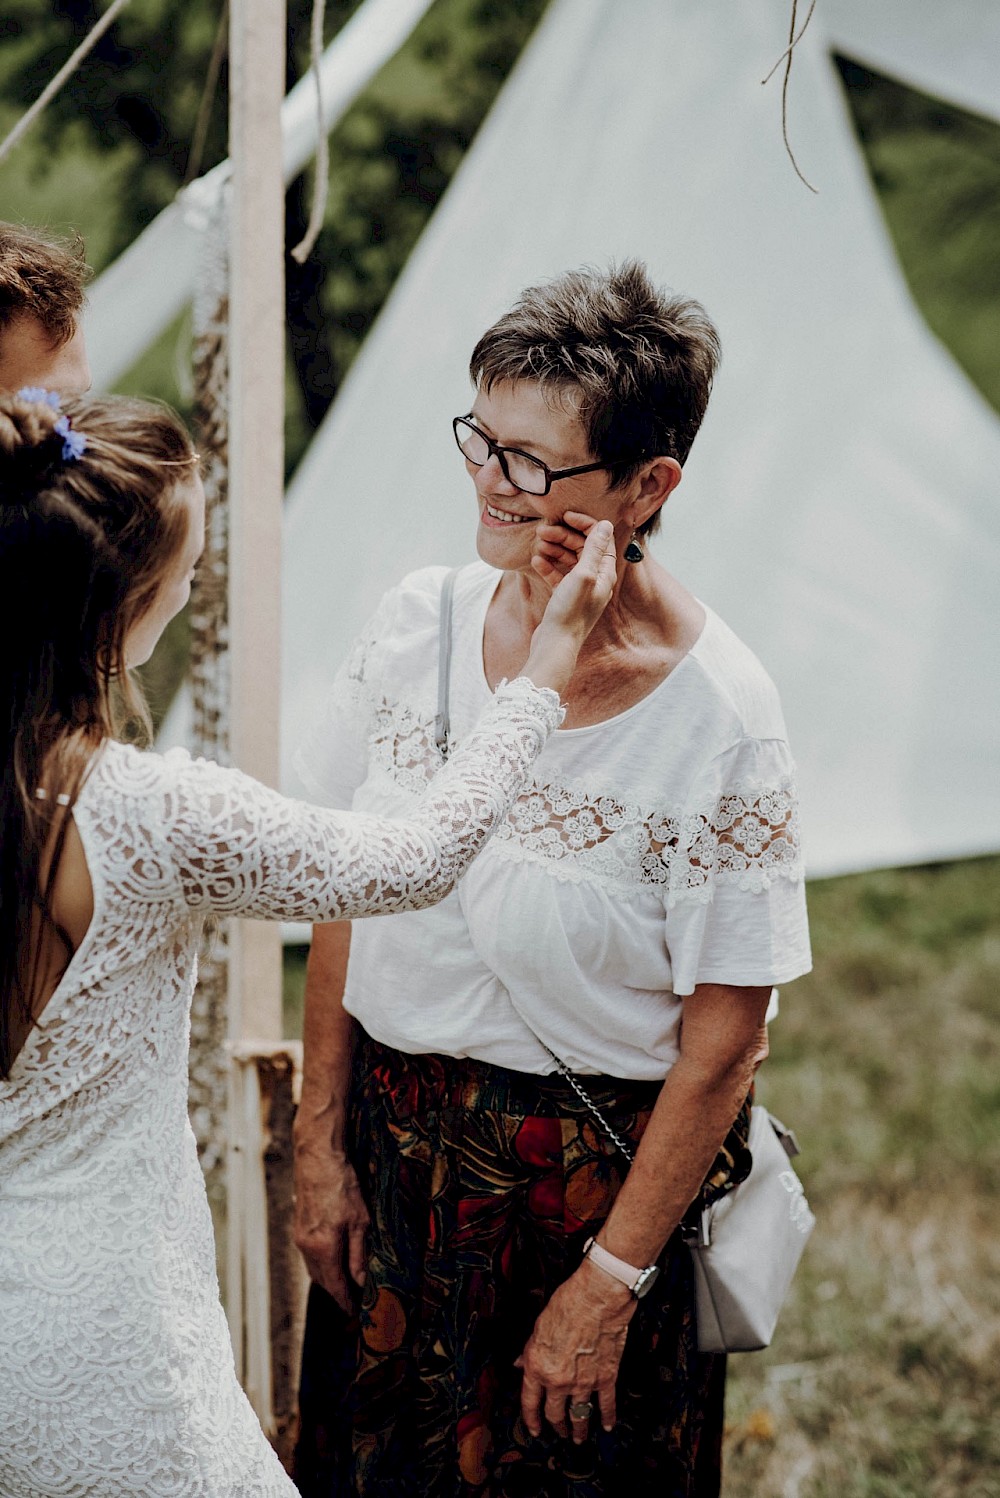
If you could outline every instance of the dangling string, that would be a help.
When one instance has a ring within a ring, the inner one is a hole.
[[[229,0],[223,0],[217,29],[207,70],[184,178],[183,186],[187,186],[199,175],[222,64],[228,45]]]
[[[791,147],[788,134],[788,94],[790,73],[795,50],[807,30],[816,6],[817,0],[811,0],[808,12],[800,30],[796,34],[797,5],[799,0],[792,0],[789,44],[762,82],[765,86],[784,60],[785,66],[782,90],[782,134],[786,151],[796,173],[802,182],[815,194],[819,191],[806,178],[799,167]]]
[[[313,250],[323,226],[327,201],[329,181],[329,146],[325,125],[320,64],[322,55],[325,12],[325,0],[313,0],[310,49],[310,64],[315,86],[318,137],[312,205],[309,222],[302,240],[291,251],[292,258],[300,265],[304,263]]]
[[[0,163],[6,158],[30,127],[77,69],[130,0],[114,0],[109,8],[96,23],[88,35],[17,123],[0,145]]]

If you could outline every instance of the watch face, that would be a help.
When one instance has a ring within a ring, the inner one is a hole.
[[[641,1299],[651,1290],[660,1274],[660,1268],[655,1264],[642,1270],[632,1289],[632,1293],[636,1299]]]

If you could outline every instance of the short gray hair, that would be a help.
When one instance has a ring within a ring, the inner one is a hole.
[[[721,351],[717,330],[699,302],[656,288],[642,262],[632,260],[604,271],[591,268],[568,272],[551,281],[524,290],[513,307],[483,334],[473,352],[469,368],[474,384],[487,390],[501,382],[532,381],[562,401],[569,399],[585,433],[592,455],[612,467],[616,487],[634,477],[644,460],[661,454],[685,462],[704,415]],[[657,529],[658,514],[640,527],[644,534]]]

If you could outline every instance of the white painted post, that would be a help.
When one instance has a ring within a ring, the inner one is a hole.
[[[233,168],[230,255],[230,430],[229,434],[231,707],[230,742],[233,763],[266,783],[277,785],[279,769],[280,569],[281,516],[283,497],[284,317],[284,197],[280,113],[285,88],[286,0],[232,0],[230,27],[230,137]],[[259,1099],[247,1093],[255,1072],[235,1063],[231,1068],[228,1297],[237,1367],[267,1432],[273,1424],[266,1224],[259,1216],[263,1196]],[[238,921],[232,931],[229,1000],[229,1036],[234,1045],[272,1044],[281,1038],[281,952],[278,926]]]

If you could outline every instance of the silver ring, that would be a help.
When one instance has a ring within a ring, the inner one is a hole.
[[[571,1420],[589,1420],[593,1409],[592,1401],[588,1400],[570,1402],[569,1409],[569,1416]]]

